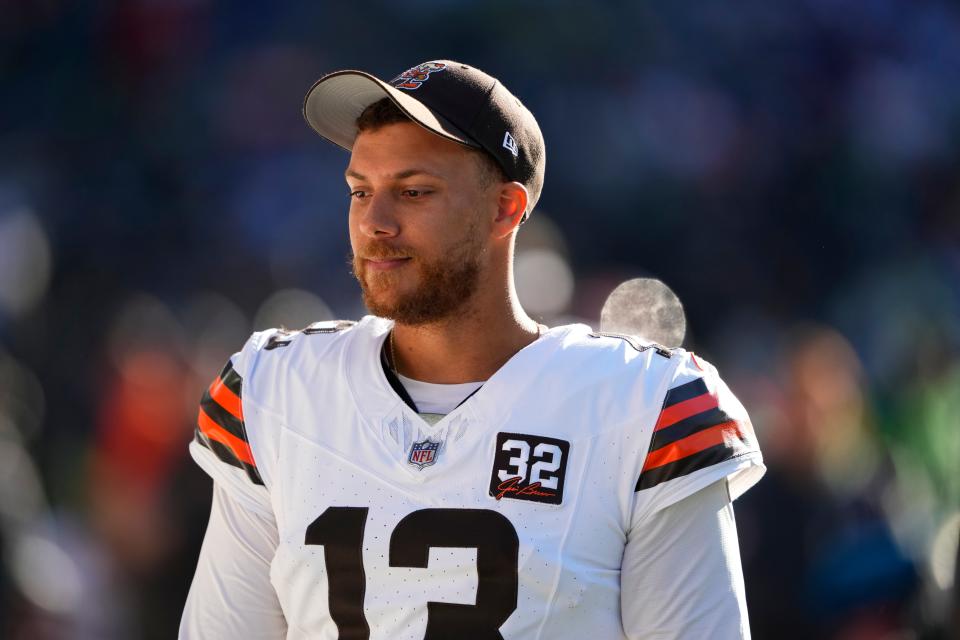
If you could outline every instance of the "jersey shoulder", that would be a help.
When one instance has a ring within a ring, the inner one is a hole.
[[[271,417],[279,415],[275,407],[281,406],[288,387],[308,377],[327,360],[336,360],[331,357],[357,323],[350,321],[337,320],[313,323],[301,330],[271,329],[252,334],[241,350],[233,354],[213,381],[202,393],[197,422],[191,450],[198,463],[218,481],[226,485],[245,485],[264,486],[265,464],[273,447],[271,435]]]
[[[583,387],[588,394],[599,394],[613,401],[607,403],[611,411],[606,417],[606,423],[632,422],[652,405],[657,404],[665,389],[665,381],[680,364],[685,352],[678,348],[668,348],[638,336],[594,331],[585,326],[579,331],[571,332],[557,359],[550,366],[569,381],[568,385]]]
[[[667,376],[656,419],[651,428],[649,442],[634,491],[645,495],[658,509],[667,506],[724,477],[728,480],[732,500],[759,480],[765,469],[752,423],[745,408],[722,379],[715,366],[692,352],[680,349],[674,351],[676,365]]]
[[[638,375],[660,374],[674,366],[683,349],[669,348],[636,335],[595,331],[584,325],[574,325],[567,331],[560,357],[553,364],[569,369],[581,369],[583,374],[602,377],[608,376],[617,377],[627,376],[634,378]]]
[[[632,460],[623,469],[642,511],[659,510],[724,477],[728,478],[731,498],[736,497],[755,483],[765,470],[753,427],[746,410],[719,375],[716,367],[691,351],[681,348],[667,348],[638,336],[581,330],[569,354],[581,351],[582,356],[569,358],[565,373],[589,380],[588,398],[602,398],[594,411],[605,416],[607,424],[616,424],[623,452]]]
[[[338,363],[337,352],[343,348],[356,330],[362,330],[362,323],[344,320],[333,320],[314,323],[300,330],[273,329],[253,334],[241,351],[232,358],[241,376],[246,382],[244,401],[268,408],[281,406],[290,388],[317,374],[319,369],[334,366]]]
[[[638,451],[646,424],[654,422],[665,388],[665,381],[678,363],[677,351],[634,336],[606,334],[594,331],[585,324],[551,328],[543,348],[534,352],[538,356],[524,360],[524,367],[513,367],[509,373],[515,378],[506,385],[502,403],[512,404],[511,415],[522,422],[549,421],[552,430],[566,438],[585,439],[600,436],[620,441],[631,449],[630,458],[643,454]],[[615,445],[609,451],[621,451],[621,445]],[[521,392],[510,396],[515,388]]]

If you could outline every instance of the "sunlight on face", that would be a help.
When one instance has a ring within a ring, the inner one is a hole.
[[[351,193],[350,219],[353,271],[360,284],[365,304],[373,314],[411,325],[435,322],[456,315],[476,292],[482,276],[490,214],[496,210],[496,199],[488,185],[484,185],[475,152],[411,123],[400,123],[361,133],[355,143],[346,177]]]

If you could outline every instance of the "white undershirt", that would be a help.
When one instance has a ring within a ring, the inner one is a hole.
[[[428,383],[397,374],[398,378],[416,406],[421,416],[429,423],[434,424],[457,407],[470,395],[482,386],[485,382],[472,382],[457,384],[444,384]]]

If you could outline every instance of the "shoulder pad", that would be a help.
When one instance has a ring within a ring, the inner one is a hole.
[[[329,334],[341,332],[354,326],[357,322],[344,320],[327,321],[315,322],[300,330],[290,330],[283,328],[277,329],[269,338],[263,348],[265,350],[273,350],[278,348],[287,346],[299,335]]]
[[[653,349],[659,355],[666,358],[672,357],[675,352],[681,351],[677,349],[670,349],[659,344],[645,340],[637,336],[612,332],[594,331],[588,334],[590,337],[597,338],[607,337],[620,339],[628,343],[631,347],[640,352],[650,349]]]

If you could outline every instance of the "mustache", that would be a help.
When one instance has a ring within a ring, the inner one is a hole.
[[[355,261],[359,259],[385,260],[416,257],[416,252],[406,247],[398,246],[377,242],[373,242],[362,247],[357,251],[351,254],[351,260]]]

